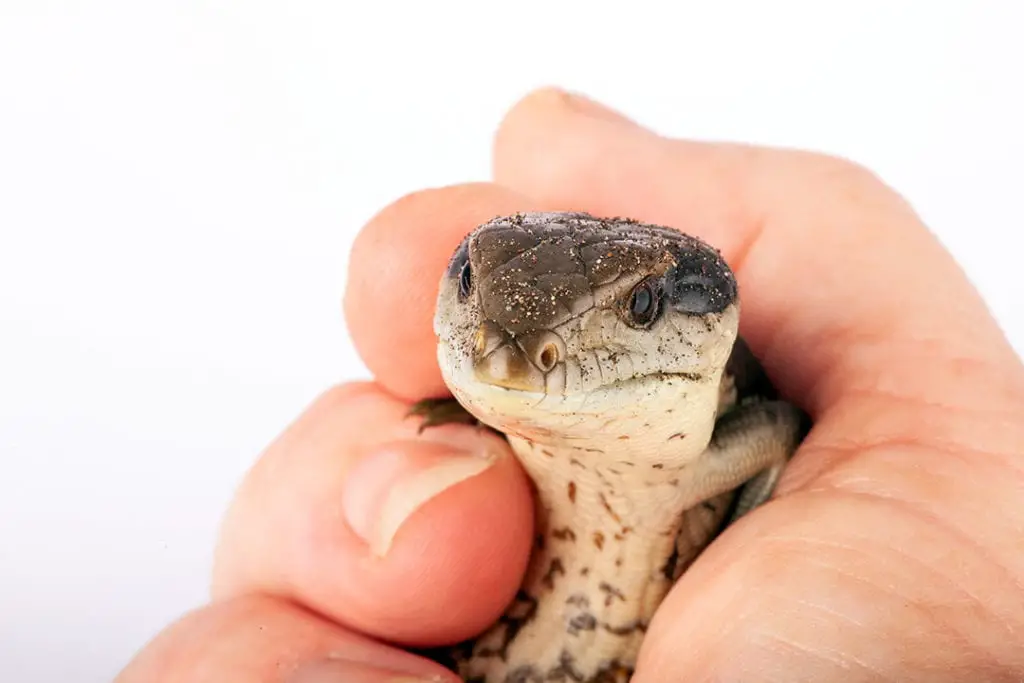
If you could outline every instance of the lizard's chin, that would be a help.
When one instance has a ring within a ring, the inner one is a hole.
[[[467,370],[463,372],[445,371],[445,380],[456,399],[481,422],[503,433],[539,443],[584,445],[592,442],[597,449],[614,442],[618,451],[627,451],[631,445],[661,440],[666,441],[687,429],[697,441],[709,435],[717,401],[717,376],[711,378],[685,373],[661,373],[626,379],[578,393],[558,394],[515,389],[479,381]],[[659,414],[679,412],[679,419],[661,421]],[[684,415],[684,405],[689,411]]]

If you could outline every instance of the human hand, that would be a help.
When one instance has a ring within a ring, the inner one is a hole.
[[[495,182],[420,192],[393,203],[367,225],[354,245],[345,309],[353,339],[377,381],[331,389],[271,446],[246,478],[225,521],[215,569],[213,602],[164,631],[125,669],[118,682],[394,681],[402,677],[456,680],[450,673],[399,648],[442,644],[472,636],[497,618],[517,588],[533,539],[529,484],[502,440],[481,430],[449,424],[417,435],[415,422],[404,417],[411,401],[444,393],[431,326],[437,283],[452,250],[470,229],[495,215],[525,210],[583,210],[601,216],[623,215],[676,227],[718,246],[737,273],[743,304],[741,331],[781,392],[811,413],[816,425],[788,468],[774,500],[727,530],[681,578],[659,610],[646,638],[634,683],[680,680],[1019,680],[1024,674],[1024,465],[1024,368],[962,272],[901,198],[867,172],[849,163],[813,154],[662,139],[587,101],[544,90],[524,99],[504,120],[495,144]]]

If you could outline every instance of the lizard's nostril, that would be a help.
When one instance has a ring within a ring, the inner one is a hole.
[[[559,359],[559,354],[557,346],[553,343],[549,343],[544,345],[538,357],[538,364],[541,370],[546,372],[552,369],[557,363]]]

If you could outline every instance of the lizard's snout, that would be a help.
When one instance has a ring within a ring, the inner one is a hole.
[[[533,392],[543,392],[549,389],[549,384],[554,376],[561,375],[557,371],[563,364],[565,356],[565,345],[563,340],[553,332],[541,331],[524,335],[514,336],[492,321],[485,321],[478,328],[474,338],[473,357],[474,373],[478,381],[508,389]]]

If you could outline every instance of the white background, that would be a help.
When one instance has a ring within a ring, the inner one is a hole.
[[[416,188],[487,178],[491,133],[504,111],[530,88],[553,83],[585,92],[666,133],[808,147],[846,155],[869,165],[908,196],[981,288],[1018,349],[1024,349],[1021,250],[1024,245],[1024,45],[1019,36],[1024,14],[1015,2],[694,3],[615,3],[610,11],[587,10],[587,3],[412,3],[276,2],[66,2],[0,0],[0,663],[5,681],[108,681],[160,627],[203,600],[216,529],[234,486],[257,454],[316,394],[334,382],[366,375],[346,336],[339,309],[349,244],[361,224],[390,200]]]

